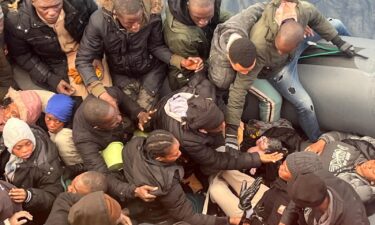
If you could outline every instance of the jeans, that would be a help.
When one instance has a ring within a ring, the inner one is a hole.
[[[298,116],[299,123],[301,127],[305,133],[308,137],[310,141],[316,141],[322,133],[320,129],[319,124],[317,120],[313,103],[309,95],[304,88],[300,82],[297,69],[298,60],[303,51],[308,47],[307,41],[311,41],[315,42],[321,39],[319,35],[315,33],[315,35],[311,37],[306,37],[304,41],[296,49],[294,57],[291,62],[282,69],[280,73],[273,77],[267,80],[272,84],[274,88],[278,90],[281,95],[286,99],[296,108]],[[344,25],[339,20],[335,19],[328,19],[331,24],[336,28],[340,35],[349,35],[349,33]]]

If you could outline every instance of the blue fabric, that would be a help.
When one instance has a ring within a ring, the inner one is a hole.
[[[74,105],[74,103],[73,99],[66,95],[60,94],[54,94],[49,100],[46,107],[46,113],[52,114],[55,117],[62,122],[66,123],[67,122],[71,119],[72,114]]]
[[[311,41],[315,42],[321,39],[321,37],[316,32],[314,36],[305,38],[304,42],[300,44],[295,52],[293,60],[287,65],[283,69],[279,74],[267,80],[278,90],[280,94],[292,104],[296,108],[299,119],[299,123],[301,127],[310,140],[311,141],[316,141],[322,133],[320,129],[319,124],[317,120],[313,103],[309,95],[304,88],[300,82],[298,74],[297,67],[298,60],[303,51],[308,47],[307,41]],[[346,28],[339,20],[333,19],[329,19],[329,21],[336,29],[340,35],[348,35],[349,33]]]

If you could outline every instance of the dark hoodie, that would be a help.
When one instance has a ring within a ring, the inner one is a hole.
[[[3,221],[9,218],[15,213],[22,210],[22,205],[20,204],[15,203],[11,200],[9,196],[9,192],[12,188],[16,188],[16,187],[9,183],[0,180],[0,225],[4,225]]]
[[[158,187],[158,190],[153,193],[157,196],[156,201],[147,203],[136,199],[138,207],[143,211],[130,216],[140,222],[150,222],[157,223],[172,218],[176,221],[185,221],[191,224],[198,225],[215,225],[228,224],[228,218],[199,214],[194,212],[191,204],[186,197],[180,184],[180,180],[183,176],[183,168],[174,164],[167,164],[151,159],[144,150],[143,147],[146,138],[142,137],[135,137],[124,148],[123,153],[124,171],[126,179],[137,186],[149,185]]]

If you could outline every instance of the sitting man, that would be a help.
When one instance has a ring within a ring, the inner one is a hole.
[[[368,218],[367,218],[365,209],[359,198],[348,184],[343,183],[332,186],[330,184],[313,173],[306,174],[302,174],[292,180],[288,186],[288,192],[289,196],[298,208],[304,209],[306,221],[308,225],[322,225],[326,224],[339,225],[350,225],[354,224],[363,225],[370,225]]]
[[[112,142],[118,141],[123,142],[127,139],[126,135],[134,131],[130,129],[125,129],[132,126],[124,123],[123,116],[129,116],[133,122],[137,120],[140,129],[143,129],[143,124],[147,123],[150,113],[147,113],[119,89],[116,87],[107,87],[106,90],[118,104],[118,109],[107,102],[90,95],[84,100],[75,113],[73,125],[73,140],[76,147],[82,158],[85,169],[92,170],[104,173],[108,175],[110,192],[123,201],[126,198],[134,198],[134,196],[139,196],[140,190],[144,190],[143,189],[118,181],[115,177],[116,172],[110,172],[103,158],[100,153]]]
[[[68,69],[72,67],[74,60],[70,60],[70,55],[75,55],[80,41],[90,16],[98,8],[93,0],[24,0],[17,10],[8,12],[5,25],[6,39],[11,57],[15,59],[16,64],[28,73],[35,84],[45,89],[55,92],[71,95],[76,91],[69,83]],[[15,78],[17,82],[22,89],[36,89],[34,85],[27,84],[21,85],[27,77],[23,72],[15,70]]]
[[[276,162],[282,158],[282,154],[244,153],[231,149],[220,152],[215,150],[224,145],[224,138],[222,132],[225,127],[224,116],[222,112],[211,99],[205,98],[201,96],[195,96],[189,93],[181,92],[171,97],[167,96],[159,103],[154,122],[154,127],[158,129],[164,129],[171,132],[181,144],[182,153],[184,158],[186,157],[187,165],[194,167],[194,165],[199,165],[202,172],[206,175],[211,175],[216,173],[221,170],[231,170],[248,169],[258,167],[263,163]]]
[[[200,57],[204,60],[208,60],[213,33],[217,25],[225,21],[229,18],[228,14],[220,10],[221,0],[169,0],[166,15],[166,19],[164,27],[164,33],[165,41],[167,45],[173,53],[183,56],[183,57],[194,56]],[[171,65],[169,69],[169,83],[172,90],[176,90],[186,85],[194,74],[194,71],[183,70]]]
[[[156,4],[161,0],[114,0],[112,7],[108,5],[93,14],[83,36],[78,52],[76,63],[78,70],[82,76],[84,82],[90,93],[97,97],[115,105],[113,98],[108,94],[95,74],[94,68],[92,64],[95,59],[102,56],[105,52],[113,83],[142,107],[148,110],[156,103],[159,90],[164,80],[166,71],[167,64],[173,65],[178,68],[183,67],[190,70],[199,70],[203,61],[199,58],[191,58],[185,59],[180,56],[172,54],[164,43],[162,31],[162,21],[160,13],[160,4]]]
[[[367,136],[363,137],[357,137],[359,136],[338,132],[329,132],[322,135],[317,142],[309,146],[306,150],[314,152],[320,155],[324,168],[351,184],[361,198],[362,201],[366,203],[371,203],[375,198],[375,188],[374,184],[375,180],[375,139]]]
[[[157,191],[153,192],[157,197],[155,201],[147,203],[140,202],[142,211],[133,216],[141,222],[156,223],[163,222],[169,224],[180,221],[184,221],[196,225],[200,225],[239,224],[240,217],[236,218],[220,217],[205,215],[194,212],[193,208],[186,196],[180,184],[184,172],[182,167],[177,165],[176,161],[181,155],[179,148],[181,143],[169,132],[162,130],[156,130],[151,132],[147,138],[141,137],[133,138],[125,147],[123,151],[124,169],[124,173],[127,180],[131,183],[138,185],[149,183],[158,187]],[[132,213],[131,206],[129,206],[130,212]]]

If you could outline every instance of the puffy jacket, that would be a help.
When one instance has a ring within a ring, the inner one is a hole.
[[[208,59],[213,33],[217,25],[229,19],[230,15],[224,11],[220,11],[221,0],[215,0],[214,15],[206,27],[202,28],[198,27],[192,20],[187,8],[187,0],[168,0],[168,8],[166,11],[166,19],[164,25],[164,35],[166,43],[172,52],[181,56],[185,57],[193,56],[200,57],[205,60]],[[181,69],[171,66],[169,72],[169,78],[172,89],[176,89],[184,86],[190,77],[194,75],[194,71],[189,71],[185,69]],[[180,74],[178,78],[177,76],[181,73],[185,79],[182,79]]]
[[[204,134],[196,130],[191,129],[188,124],[184,124],[178,121],[177,118],[171,117],[166,111],[164,107],[169,98],[173,95],[171,94],[170,96],[166,96],[159,102],[154,120],[154,128],[168,130],[179,140],[182,153],[191,159],[194,163],[199,165],[203,173],[208,175],[213,174],[221,170],[226,170],[247,169],[260,166],[261,162],[258,153],[251,154],[249,153],[242,153],[239,151],[233,150],[229,152],[219,152],[214,149],[224,145],[224,137],[220,134],[212,135]]]
[[[111,9],[107,7],[99,10],[93,14],[85,31],[77,54],[76,65],[86,86],[99,79],[96,77],[92,63],[94,59],[99,58],[105,53],[110,72],[113,79],[113,83],[120,87],[124,87],[126,77],[140,78],[144,79],[143,75],[152,71],[163,62],[167,64],[172,63],[173,59],[172,54],[165,44],[162,31],[162,20],[160,14],[150,13],[150,4],[146,4],[144,0],[144,15],[145,25],[136,33],[127,32],[113,15]],[[156,93],[163,81],[165,74],[154,72],[149,79],[143,84],[145,88],[153,94]]]
[[[186,197],[180,184],[180,181],[183,175],[183,168],[174,164],[168,164],[157,161],[149,157],[143,148],[146,138],[142,137],[138,137],[131,139],[124,148],[123,152],[124,172],[126,179],[130,182],[138,186],[147,185],[145,184],[158,187],[158,190],[153,193],[157,196],[156,201],[149,203],[139,201],[143,210],[147,210],[147,213],[141,213],[139,220],[147,222],[158,222],[172,218],[176,221],[185,221],[191,224],[201,225],[228,224],[228,218],[199,214],[194,212],[191,204]]]
[[[33,216],[33,224],[42,224],[47,217],[52,207],[54,201],[58,194],[63,191],[63,187],[60,182],[62,171],[61,164],[56,146],[50,140],[45,131],[38,127],[30,127],[36,139],[36,143],[34,151],[29,159],[19,164],[15,172],[12,184],[19,188],[23,188],[26,190],[31,192],[32,196],[29,202],[23,204],[23,209],[30,212]],[[4,169],[6,164],[2,164],[0,168]]]
[[[67,70],[67,59],[65,54],[61,49],[57,36],[53,29],[46,24],[42,22],[36,13],[31,0],[24,0],[21,4],[18,10],[8,12],[5,21],[6,39],[10,53],[12,57],[20,67],[29,72],[33,81],[42,86],[47,88],[52,91],[56,91],[57,84],[63,79],[68,81]],[[75,41],[80,42],[82,35],[91,15],[97,8],[96,3],[92,0],[63,0],[63,9],[65,13],[65,28],[74,39]]]
[[[269,78],[277,74],[286,65],[290,62],[293,57],[294,53],[282,55],[278,53],[274,43],[275,38],[279,28],[278,24],[274,22],[273,16],[277,8],[278,8],[282,0],[274,0],[268,4],[267,4],[261,17],[252,27],[249,31],[249,37],[256,47],[257,55],[257,61],[254,69],[244,76],[240,75],[236,76],[229,89],[229,96],[226,114],[226,123],[239,126],[247,92],[256,77],[263,78]],[[328,41],[330,41],[339,34],[337,32],[323,15],[310,3],[306,1],[292,0],[292,2],[296,2],[297,20],[304,28],[308,25],[323,38]]]

